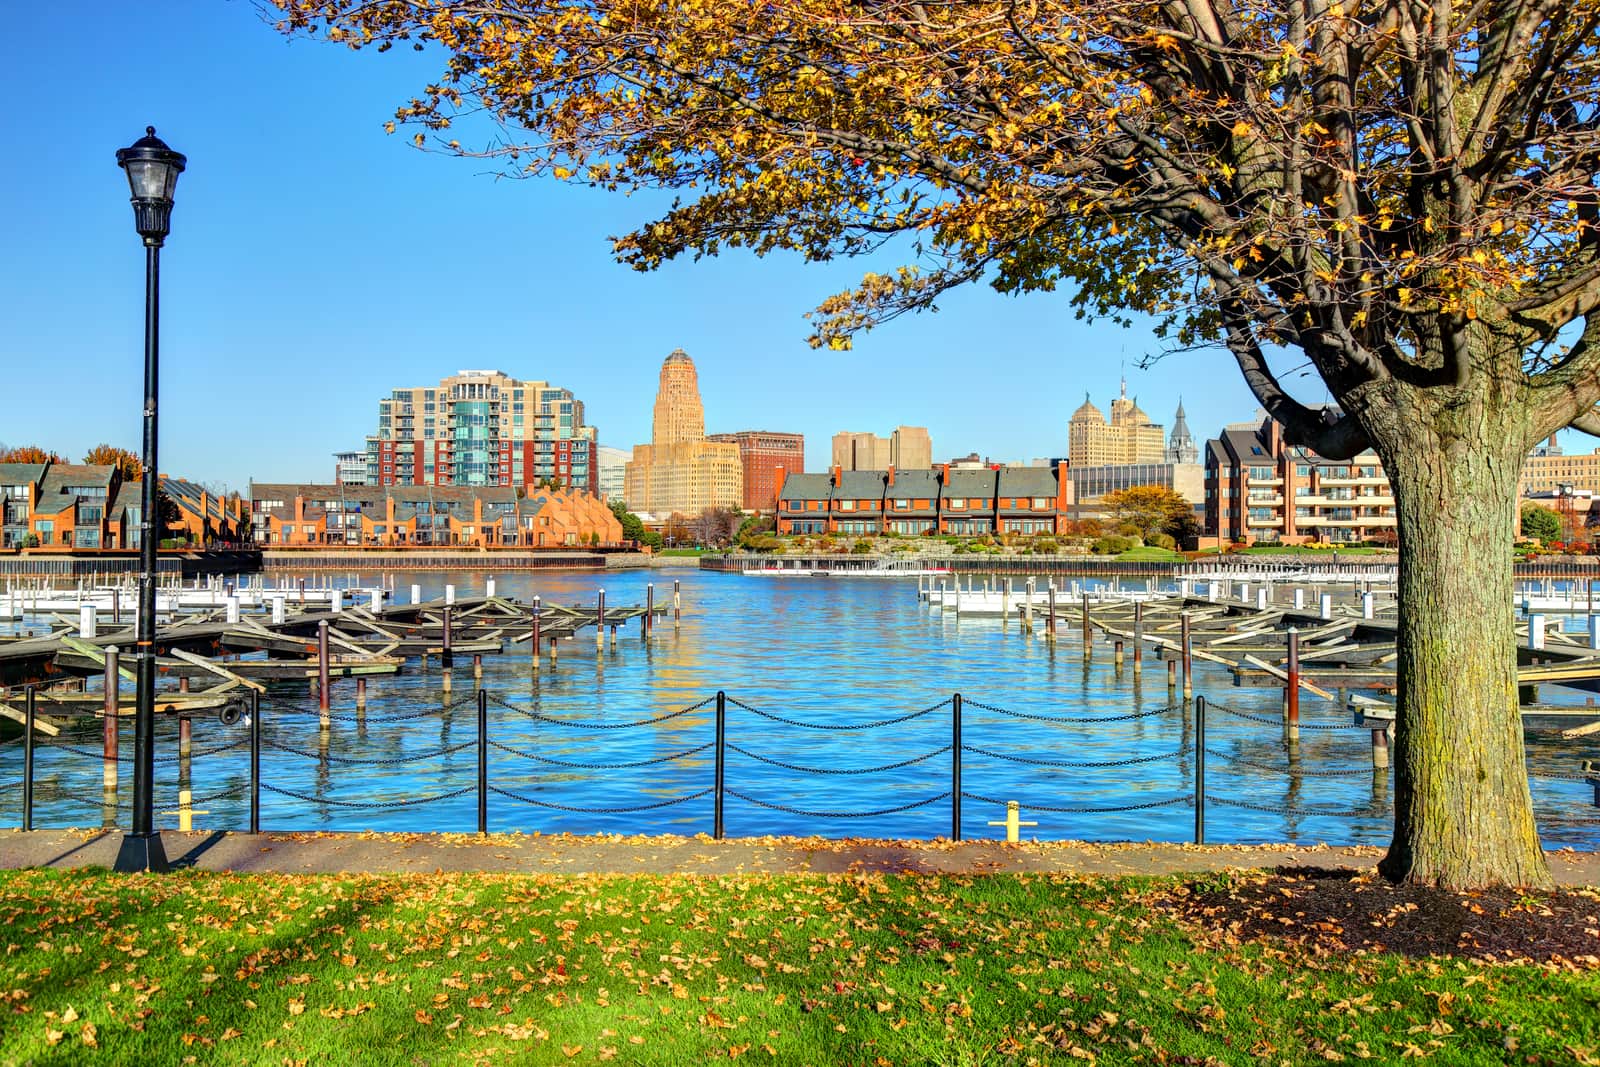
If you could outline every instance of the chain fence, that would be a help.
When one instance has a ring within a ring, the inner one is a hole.
[[[252,695],[242,734],[205,746],[151,754],[151,764],[180,772],[175,788],[185,792],[198,769],[209,791],[173,798],[174,782],[152,782],[152,800],[164,813],[185,815],[220,800],[247,798],[250,832],[260,831],[263,792],[273,799],[275,815],[293,820],[296,807],[380,813],[475,797],[479,832],[489,830],[489,800],[600,820],[711,800],[711,836],[724,838],[727,800],[800,819],[825,821],[884,818],[948,805],[952,840],[963,836],[962,801],[1003,809],[1014,802],[995,795],[991,782],[1031,797],[1017,807],[1031,812],[1096,817],[1185,807],[1195,813],[1194,841],[1204,842],[1207,807],[1293,818],[1369,819],[1386,817],[1390,809],[1377,792],[1387,767],[1307,767],[1303,763],[1271,764],[1206,742],[1206,721],[1260,724],[1284,731],[1285,720],[1197,698],[1113,715],[1073,716],[1035,713],[954,695],[904,713],[845,719],[836,707],[812,716],[760,707],[720,692],[661,714],[616,721],[555,716],[479,688],[436,706],[374,715],[307,707],[301,701]],[[0,797],[126,813],[133,807],[129,789],[97,796],[71,779],[106,764],[106,753],[65,737],[34,740],[15,737],[0,741],[0,767],[23,755],[23,777],[7,774]],[[807,745],[781,747],[785,759],[729,739],[747,732],[783,742],[781,726],[853,739],[907,724],[948,723],[949,743],[867,765],[840,764],[825,743],[810,763],[791,756]],[[383,756],[349,752],[349,733],[340,732],[341,751],[329,751],[332,724],[368,727],[431,718],[444,722],[439,745]],[[1269,800],[1264,782],[1373,778],[1373,800],[1361,806],[1300,805],[1292,791],[1281,804]],[[1076,759],[1070,755],[1100,741],[1101,729],[1146,722],[1171,731],[1175,747],[1117,759]],[[854,807],[813,803],[834,779],[864,780],[892,775],[886,789],[935,789],[903,803]],[[591,731],[600,758],[578,760],[530,749],[560,735],[521,731],[517,745],[493,736],[501,711],[551,731]],[[1063,739],[1030,737],[1032,748],[1019,750],[964,740],[963,730],[997,733],[1008,719],[1083,730]],[[604,751],[625,734],[667,725],[683,740],[661,755],[605,757]],[[676,786],[675,795],[631,804],[579,803],[576,798],[600,785],[641,794]],[[1110,787],[1097,776],[1069,782],[1060,776],[1017,781],[1023,769],[1108,772],[1139,767]],[[1207,784],[1207,769],[1230,779],[1250,775],[1251,792],[1241,798]],[[671,782],[608,780],[610,774],[674,766]],[[426,766],[418,778],[393,777],[401,793],[379,796],[390,769]],[[1595,775],[1535,769],[1529,777],[1561,782],[1595,782]],[[1359,723],[1299,722],[1300,731],[1368,731]],[[305,787],[290,768],[296,760],[319,767],[317,786]],[[1097,803],[1111,787],[1136,796],[1122,804]],[[337,767],[367,778],[337,783],[330,771]],[[1559,819],[1575,825],[1600,824],[1600,820],[1561,813]],[[114,750],[118,765],[131,761],[124,736]],[[1178,792],[1145,801],[1136,794],[1174,789]],[[1096,796],[1055,795],[1062,786]],[[367,795],[334,788],[358,782]],[[50,764],[44,778],[34,768],[41,758]],[[729,756],[735,760],[736,783],[729,784]],[[300,740],[314,725],[317,744]],[[24,827],[31,827],[32,810],[25,802]],[[469,735],[451,743],[452,727]],[[276,757],[264,771],[262,753]],[[235,753],[249,753],[247,769]],[[750,773],[772,767],[779,775]]]

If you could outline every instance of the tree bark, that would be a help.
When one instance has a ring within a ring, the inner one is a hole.
[[[1548,885],[1550,876],[1533,817],[1518,696],[1512,547],[1517,521],[1517,486],[1527,442],[1521,406],[1480,399],[1429,411],[1398,407],[1379,447],[1396,497],[1400,546],[1397,662],[1396,797],[1394,840],[1379,869],[1390,880],[1454,888]]]

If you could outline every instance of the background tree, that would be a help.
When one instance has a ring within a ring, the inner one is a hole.
[[[120,469],[123,482],[136,482],[142,477],[142,463],[138,455],[129,450],[105,443],[92,447],[83,459],[84,464],[114,466]]]
[[[1600,2],[1467,4],[1394,0],[1341,4],[1284,0],[968,0],[964,3],[706,0],[455,0],[376,4],[361,0],[278,0],[288,32],[319,30],[356,48],[437,42],[446,70],[395,115],[453,151],[469,152],[445,132],[458,111],[487,110],[508,130],[491,148],[515,175],[545,174],[616,190],[652,186],[691,191],[663,216],[615,242],[623,261],[647,270],[681,254],[792,249],[815,261],[876,250],[901,233],[920,266],[867,275],[859,288],[822,303],[813,342],[844,348],[855,331],[932,304],[949,288],[982,279],[1009,293],[1067,287],[1079,312],[1122,320],[1148,314],[1174,346],[1221,343],[1290,442],[1338,459],[1375,447],[1396,490],[1400,547],[1395,837],[1381,869],[1392,878],[1457,886],[1548,882],[1528,790],[1516,693],[1510,560],[1520,467],[1529,446],[1567,425],[1600,433],[1600,122]],[[1318,375],[1338,409],[1310,407],[1290,395],[1270,354],[1283,347]]]
[[[22,445],[0,450],[0,462],[25,464],[59,463],[66,461],[61,455],[36,445]]]
[[[690,517],[678,512],[671,512],[663,526],[661,533],[666,544],[676,547],[687,546],[693,542],[693,535],[689,527]]]
[[[1120,526],[1129,525],[1135,528],[1137,535],[1147,542],[1154,534],[1168,532],[1168,527],[1180,522],[1186,515],[1192,519],[1193,512],[1192,505],[1181,495],[1170,489],[1158,486],[1136,486],[1106,494],[1102,499],[1102,506],[1112,514]]]
[[[661,535],[647,529],[637,515],[628,510],[625,502],[621,500],[611,500],[609,506],[622,528],[624,538],[653,549],[660,549],[662,542]]]
[[[1520,516],[1520,531],[1523,536],[1533,538],[1544,544],[1562,540],[1562,523],[1560,515],[1555,511],[1537,504],[1531,503],[1523,506]]]

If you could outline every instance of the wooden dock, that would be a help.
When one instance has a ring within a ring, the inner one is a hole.
[[[156,643],[158,678],[177,687],[158,692],[157,712],[188,717],[201,714],[238,715],[248,704],[248,690],[263,690],[268,682],[307,682],[320,686],[333,678],[363,678],[398,673],[411,661],[437,660],[446,668],[459,658],[502,654],[515,645],[526,646],[535,667],[544,646],[554,660],[558,643],[594,627],[598,644],[631,622],[643,627],[678,610],[673,603],[641,606],[526,604],[497,596],[453,597],[417,603],[332,609],[315,603],[274,605],[272,620],[242,614],[236,606],[194,612],[158,628]],[[93,636],[83,635],[82,621],[54,613],[49,634],[0,639],[0,720],[23,721],[21,687],[35,686],[39,729],[51,733],[76,717],[132,714],[132,662],[125,656],[116,664],[119,683],[112,687],[111,649],[130,650],[136,641],[132,625],[94,626]],[[89,692],[92,679],[104,679],[99,691]]]

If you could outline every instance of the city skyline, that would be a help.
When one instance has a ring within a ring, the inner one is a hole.
[[[1205,353],[1141,372],[1132,364],[1160,346],[1148,330],[1077,323],[1065,295],[1012,299],[981,289],[951,294],[940,314],[911,317],[861,337],[852,353],[809,349],[806,311],[899,256],[808,266],[787,255],[759,261],[741,253],[641,275],[613,262],[607,238],[660,208],[658,193],[625,198],[551,182],[493,182],[477,164],[417,152],[381,127],[437,57],[365,54],[275,35],[251,5],[178,2],[161,33],[135,55],[124,44],[141,26],[135,10],[111,9],[84,25],[64,9],[29,9],[4,51],[18,75],[50,90],[14,119],[13,130],[38,156],[17,178],[30,208],[19,220],[30,269],[9,280],[17,315],[5,343],[11,387],[42,399],[0,419],[0,442],[37,443],[75,458],[102,439],[133,447],[139,439],[141,255],[128,221],[126,184],[111,155],[150,124],[191,162],[180,184],[163,269],[163,468],[243,490],[250,481],[323,480],[334,453],[360,446],[371,430],[372,400],[395,383],[436,381],[462,367],[495,366],[518,378],[555,381],[584,399],[601,444],[625,448],[649,438],[648,384],[665,353],[680,346],[696,356],[719,427],[763,426],[807,436],[807,467],[822,468],[832,434],[853,426],[922,425],[951,455],[974,451],[1015,460],[1065,452],[1067,417],[1083,391],[1110,393],[1123,368],[1148,409],[1170,411],[1182,392],[1198,432],[1248,414],[1255,406],[1224,353]],[[140,85],[141,91],[108,97],[75,80],[22,41],[59,38],[70,31],[81,54],[111,82]],[[952,385],[981,369],[986,378],[1015,383],[1003,415]],[[71,399],[58,388],[63,366],[78,375]],[[225,86],[219,94],[194,93],[197,82]]]

